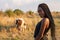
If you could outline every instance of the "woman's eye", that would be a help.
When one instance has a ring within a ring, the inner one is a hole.
[[[38,12],[41,12],[43,10],[38,10]]]

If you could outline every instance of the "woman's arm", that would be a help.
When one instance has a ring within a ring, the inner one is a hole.
[[[49,24],[49,19],[48,18],[44,18],[42,21],[41,26],[41,28],[38,35],[37,36],[35,40],[40,40],[43,36],[43,34],[46,28],[48,28]]]

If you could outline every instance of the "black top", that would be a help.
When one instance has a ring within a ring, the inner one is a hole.
[[[41,25],[42,19],[41,21],[37,23],[34,34],[34,37],[35,39],[38,34],[41,27]],[[44,34],[42,35],[46,34],[48,29],[45,29]]]

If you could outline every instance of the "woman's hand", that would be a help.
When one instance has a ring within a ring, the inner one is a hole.
[[[38,36],[34,39],[36,40],[40,40],[43,36],[43,35],[39,36]]]

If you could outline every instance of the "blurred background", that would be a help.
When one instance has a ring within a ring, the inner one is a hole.
[[[0,0],[0,40],[28,40],[28,39],[30,40],[34,40],[34,36],[33,38],[35,28],[37,23],[41,20],[41,19],[37,12],[37,8],[40,3],[46,3],[48,5],[52,15],[54,19],[56,31],[56,34],[55,32],[57,40],[59,40],[60,38],[60,4],[59,6],[60,1],[58,0]],[[18,31],[16,27],[15,20],[16,22],[16,18],[23,18],[25,22],[26,26],[26,30],[25,28],[24,31]],[[49,34],[48,37],[49,40],[51,40],[50,29],[48,33]]]

